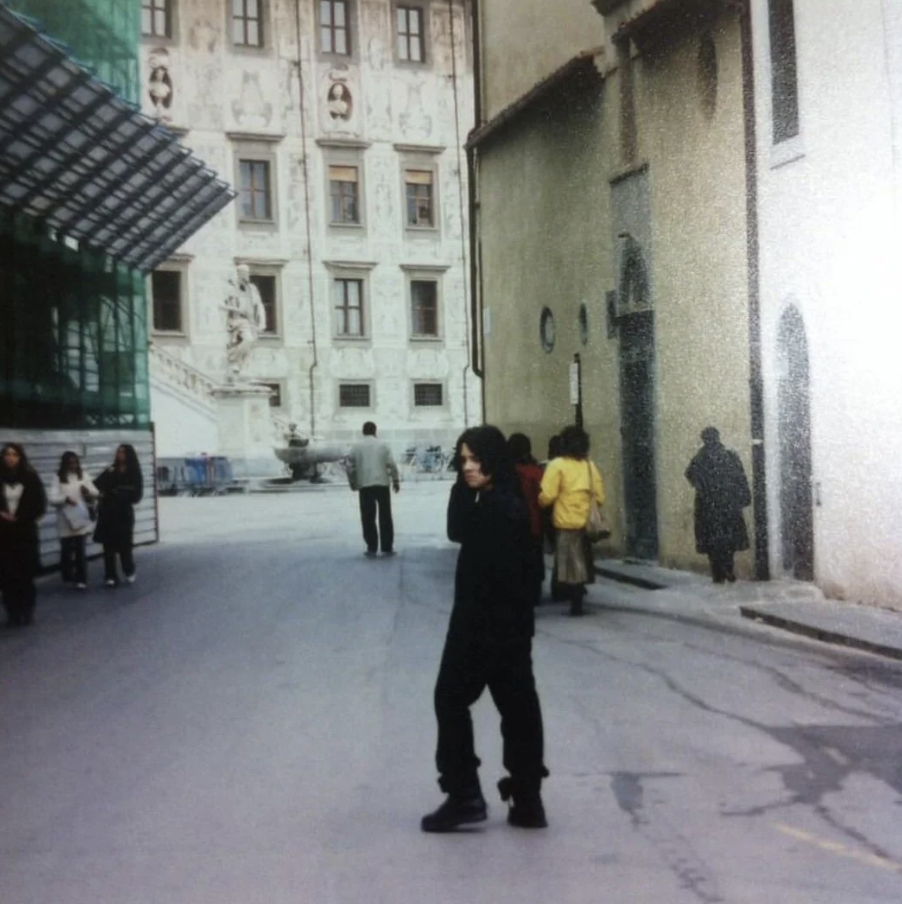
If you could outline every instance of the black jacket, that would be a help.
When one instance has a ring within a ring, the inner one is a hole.
[[[21,477],[23,492],[19,502],[14,523],[0,518],[0,544],[6,548],[37,553],[39,536],[38,523],[46,511],[46,494],[40,477],[34,471],[24,471]],[[0,511],[4,512],[8,510],[4,494],[0,483]]]
[[[123,472],[110,466],[93,481],[101,496],[98,508],[98,517],[93,540],[99,543],[112,543],[131,538],[134,525],[134,505],[141,501],[143,494],[143,479],[140,472]]]
[[[531,637],[534,632],[534,615],[528,568],[528,557],[531,546],[529,513],[525,502],[513,488],[499,487],[478,493],[459,480],[451,489],[447,516],[448,538],[461,544],[456,568],[454,603],[449,633],[464,632],[492,643]]]
[[[686,472],[686,477],[696,490],[695,509],[695,528],[696,548],[699,553],[709,553],[721,547],[736,551],[749,549],[749,537],[742,510],[751,503],[750,489],[741,461],[736,453],[718,444],[703,447],[693,458]]]

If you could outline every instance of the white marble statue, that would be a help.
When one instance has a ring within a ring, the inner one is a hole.
[[[236,268],[237,280],[230,280],[230,292],[223,306],[227,313],[228,342],[227,347],[227,358],[230,383],[238,381],[246,365],[251,351],[256,343],[259,333],[266,329],[266,312],[258,289],[250,280],[250,271],[247,265],[241,264]]]

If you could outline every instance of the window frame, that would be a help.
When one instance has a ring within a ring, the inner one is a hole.
[[[767,0],[767,27],[769,45],[771,118],[772,143],[774,147],[798,140],[801,135],[801,107],[797,31],[796,27],[797,19],[794,0]]]
[[[316,45],[318,57],[322,59],[338,61],[346,61],[358,59],[358,32],[356,24],[356,17],[357,7],[355,0],[314,0],[315,8],[316,32]],[[328,28],[331,33],[331,45],[334,49],[335,23],[324,24],[322,12],[323,3],[329,3],[333,19],[335,4],[340,3],[345,7],[345,29],[347,52],[343,53],[332,49],[323,49],[323,29]]]
[[[148,307],[149,335],[154,338],[161,338],[184,339],[189,337],[188,320],[189,309],[188,304],[188,260],[182,261],[170,259],[162,263],[153,271],[147,274],[146,281]],[[179,296],[178,303],[180,328],[174,330],[158,329],[156,325],[156,301],[154,296],[153,277],[156,272],[174,273],[178,275]]]
[[[273,280],[273,296],[272,307],[275,317],[275,330],[268,328],[258,336],[259,340],[265,342],[278,341],[284,339],[284,314],[283,295],[281,277],[285,261],[277,260],[265,260],[240,256],[234,258],[235,267],[242,264],[248,266],[250,279],[253,283],[255,276]],[[269,310],[267,310],[267,323],[269,323]],[[263,300],[263,292],[260,299]]]
[[[376,266],[376,262],[336,261],[327,260],[323,262],[328,274],[330,332],[333,346],[357,346],[371,343],[370,285],[369,272]],[[361,334],[338,333],[336,329],[336,313],[337,309],[335,289],[337,281],[348,281],[351,280],[359,281],[361,285],[360,303],[361,311]]]
[[[275,390],[278,404],[273,404],[274,395],[267,399],[270,410],[277,412],[284,412],[288,407],[286,403],[286,381],[278,378],[258,378],[254,377],[254,382]]]
[[[401,187],[401,220],[403,233],[407,238],[422,237],[439,238],[441,234],[441,225],[440,167],[438,157],[445,150],[444,146],[394,144],[394,148],[399,154],[399,164]],[[411,225],[408,221],[408,172],[431,172],[432,198],[432,225]]]
[[[368,307],[365,290],[365,279],[359,274],[352,275],[333,275],[331,282],[331,292],[333,323],[333,337],[338,340],[347,341],[357,341],[368,338],[367,321]],[[357,310],[359,317],[359,332],[351,332],[347,330],[349,315],[352,310]],[[356,284],[358,288],[357,307],[351,307],[348,303],[348,288],[350,284]],[[338,325],[338,311],[343,311],[344,329],[340,329]],[[337,291],[340,285],[343,289],[341,299],[339,299]]]
[[[267,4],[266,0],[227,0],[226,9],[228,44],[235,49],[253,51],[266,50],[268,33]],[[256,22],[258,30],[258,40],[255,44],[248,41],[248,22]],[[235,21],[243,21],[243,33],[245,40],[239,41],[235,39]],[[251,2],[256,2],[258,14],[254,19],[247,15],[247,5]],[[241,3],[245,14],[241,16],[236,16],[234,10],[235,3]]]
[[[336,381],[336,397],[335,395],[336,410],[342,412],[349,411],[372,410],[375,408],[375,387],[371,380],[342,379]],[[366,387],[368,394],[368,405],[342,405],[341,392],[343,387]]]
[[[410,342],[414,344],[430,344],[443,343],[445,335],[444,324],[444,275],[449,268],[445,266],[410,264],[402,264],[400,268],[404,271],[405,285],[405,297],[407,312],[408,333]],[[436,334],[416,333],[413,303],[413,285],[417,282],[431,282],[435,284],[436,290]]]
[[[364,158],[361,150],[352,148],[326,148],[323,155],[324,167],[324,188],[326,200],[326,222],[329,229],[338,232],[343,232],[349,230],[366,230],[366,180]],[[354,222],[333,221],[332,216],[333,211],[332,182],[329,171],[333,167],[354,167],[357,171],[357,206],[358,220]]]
[[[421,68],[431,66],[432,60],[431,47],[429,41],[430,30],[429,25],[429,7],[414,0],[393,0],[391,7],[393,44],[393,56],[396,64],[402,67]],[[402,39],[402,34],[407,37],[408,55],[410,47],[411,32],[402,33],[399,26],[398,16],[401,10],[419,12],[420,20],[420,31],[419,35],[421,59],[415,60],[402,56],[400,44]]]
[[[279,221],[278,168],[278,159],[275,149],[275,144],[282,136],[272,138],[252,136],[243,137],[231,136],[233,143],[234,183],[239,193],[234,206],[238,228],[271,231],[277,230]],[[268,172],[269,218],[259,218],[245,215],[243,211],[243,193],[242,162],[266,164]]]
[[[169,41],[175,39],[175,21],[174,10],[175,0],[141,0],[141,38],[150,41]],[[162,11],[165,19],[165,28],[162,33],[155,30],[156,13]],[[151,31],[144,31],[144,12],[150,13]]]
[[[448,398],[447,387],[444,380],[424,378],[411,381],[411,407],[412,411],[443,410],[447,410]],[[418,404],[416,398],[417,390],[421,387],[438,387],[441,393],[441,402],[438,404]]]

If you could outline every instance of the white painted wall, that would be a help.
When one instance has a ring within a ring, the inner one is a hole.
[[[343,440],[357,435],[364,419],[377,421],[381,435],[398,442],[453,441],[466,424],[479,422],[480,385],[467,366],[469,271],[466,212],[466,164],[460,146],[473,122],[469,5],[453,0],[460,132],[456,130],[448,2],[424,2],[429,34],[428,65],[414,69],[393,62],[394,22],[390,0],[358,0],[355,6],[355,54],[346,67],[319,58],[314,0],[266,0],[268,41],[264,50],[234,48],[229,41],[224,0],[177,0],[175,34],[169,41],[143,37],[144,108],[155,112],[146,84],[154,63],[165,56],[173,89],[168,115],[172,127],[185,131],[182,141],[230,182],[236,180],[236,141],[268,141],[276,168],[277,229],[241,227],[233,204],[183,245],[176,258],[186,270],[187,299],[185,336],[152,336],[169,353],[216,380],[225,378],[225,327],[220,305],[238,258],[273,266],[280,277],[280,336],[262,339],[252,356],[248,376],[283,382],[283,416],[325,439]],[[363,144],[365,229],[339,233],[327,224],[327,143],[344,140]],[[414,239],[403,229],[402,155],[395,145],[429,146],[438,169],[438,230]],[[331,273],[325,261],[368,263],[370,335],[366,342],[333,342]],[[405,265],[429,265],[442,273],[440,342],[410,340]],[[151,396],[159,439],[173,437],[188,450],[208,447],[210,426],[192,415],[190,404],[176,412],[177,396],[161,394],[158,383]],[[372,381],[375,405],[370,409],[339,409],[338,382],[359,379]],[[334,78],[345,80],[354,100],[348,122],[330,118],[326,96]],[[445,404],[440,408],[414,408],[412,382],[434,380],[445,384]],[[299,93],[296,8],[300,10],[300,51],[307,139],[302,139]],[[312,273],[308,268],[304,178],[305,157],[309,177]],[[318,352],[312,400],[309,388],[314,323]]]
[[[898,327],[902,326],[900,268],[902,257],[902,143],[902,6],[890,0],[795,0],[801,131],[797,139],[772,145],[770,58],[766,0],[753,3],[757,97],[763,352],[766,386],[766,411],[772,563],[780,569],[779,470],[777,424],[777,330],[782,312],[793,303],[805,318],[811,369],[813,471],[821,502],[815,509],[815,565],[817,582],[829,592],[851,599],[902,603],[902,557],[898,556],[902,527],[902,470],[898,461],[902,446],[902,359],[897,346]]]

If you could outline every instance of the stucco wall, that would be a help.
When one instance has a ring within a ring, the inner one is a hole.
[[[483,35],[482,52],[484,118],[489,120],[578,53],[604,45],[604,22],[587,0],[557,0],[552,4],[545,0],[519,0],[515,3],[482,0],[479,5],[480,27]]]
[[[797,138],[774,146],[771,127],[770,58],[765,4],[754,5],[761,233],[762,319],[772,552],[775,574],[781,570],[781,538],[777,385],[779,376],[778,331],[781,315],[794,305],[804,320],[810,360],[813,481],[817,501],[814,510],[815,580],[828,593],[845,598],[902,606],[902,563],[897,552],[902,529],[902,476],[893,451],[902,448],[902,416],[898,402],[902,386],[902,362],[897,349],[902,223],[898,204],[902,174],[899,157],[902,116],[902,12],[898,4],[867,0],[795,0],[801,132]]]
[[[568,367],[576,351],[583,357],[584,422],[593,439],[593,456],[604,468],[614,525],[623,526],[623,473],[620,444],[619,339],[607,335],[605,293],[617,285],[611,181],[626,172],[620,157],[618,71],[613,71],[594,97],[581,104],[554,102],[532,111],[480,150],[480,194],[484,301],[490,330],[486,338],[486,416],[508,430],[521,429],[531,435],[541,458],[549,435],[574,418],[568,392]],[[639,57],[635,62],[638,151],[633,168],[646,165],[650,197],[650,262],[656,350],[656,454],[660,558],[663,563],[701,568],[707,564],[695,554],[692,526],[693,494],[683,475],[704,425],[718,425],[727,444],[739,451],[750,474],[745,180],[738,21],[725,14],[713,30],[720,68],[718,101],[712,118],[703,114],[697,90],[698,33],[671,35],[652,61]],[[550,355],[539,346],[539,316],[546,304],[555,314],[558,339]],[[576,318],[581,301],[589,307],[589,341],[581,345]],[[750,571],[750,555],[739,564],[743,574]]]

